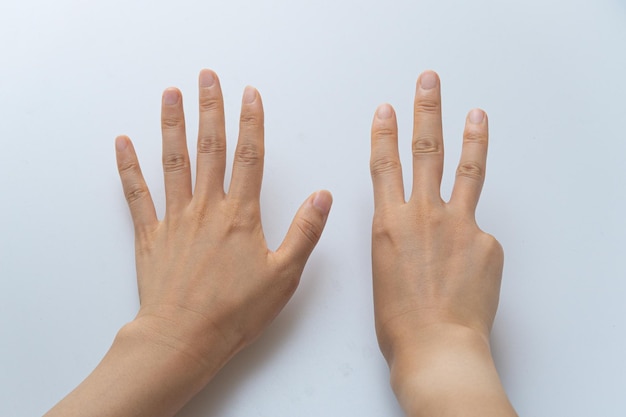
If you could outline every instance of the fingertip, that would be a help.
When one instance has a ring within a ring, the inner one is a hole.
[[[420,89],[425,90],[429,90],[434,88],[438,86],[440,82],[439,75],[435,71],[431,70],[427,70],[422,72],[418,78],[417,84]]]
[[[165,89],[163,93],[162,101],[164,105],[173,105],[177,104],[181,96],[181,93],[179,89],[174,87],[170,87],[166,89]]]
[[[257,89],[249,85],[245,87],[242,100],[243,104],[253,104],[256,100],[258,96],[258,93]]]
[[[327,217],[330,211],[333,201],[332,195],[329,191],[325,190],[321,190],[313,194],[310,200],[311,204],[315,207],[322,216]]]
[[[116,137],[115,142],[115,147],[117,152],[122,152],[126,150],[129,144],[130,140],[127,135],[120,135]]]
[[[217,75],[214,70],[208,69],[202,69],[199,74],[199,87],[204,88],[209,88],[213,86],[216,82],[217,80]]]
[[[482,124],[482,123],[487,121],[487,116],[485,111],[479,108],[473,108],[468,114],[467,118],[470,123],[475,124]]]
[[[380,105],[379,105],[376,111],[375,115],[377,119],[382,120],[386,120],[390,119],[394,115],[394,111],[393,107],[389,104],[388,103],[384,103]]]

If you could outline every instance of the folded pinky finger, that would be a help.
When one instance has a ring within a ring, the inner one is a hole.
[[[122,184],[125,197],[129,206],[136,233],[143,231],[154,226],[158,221],[152,199],[149,190],[143,177],[133,145],[129,138],[125,136],[118,136],[115,142],[117,165]]]
[[[473,109],[468,115],[463,136],[463,146],[450,203],[456,205],[463,207],[473,215],[477,206],[485,177],[488,142],[488,125],[487,116],[484,111],[477,109]]]

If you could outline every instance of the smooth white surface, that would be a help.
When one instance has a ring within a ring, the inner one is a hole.
[[[625,264],[626,142],[623,125],[626,115],[626,4],[623,0],[429,1],[153,1],[3,0],[0,9],[0,416],[39,416],[79,383],[100,360],[120,326],[132,318],[137,308],[131,224],[114,166],[113,137],[124,132],[132,137],[160,212],[163,206],[159,125],[160,93],[171,84],[183,90],[191,144],[195,139],[197,72],[207,66],[219,72],[225,94],[230,150],[234,148],[240,95],[246,83],[259,88],[266,108],[266,166],[262,203],[265,230],[271,247],[277,246],[300,202],[312,191],[325,187],[334,193],[335,203],[323,238],[309,262],[296,295],[261,339],[233,360],[179,415],[183,417],[218,416],[402,416],[389,387],[387,368],[378,351],[373,328],[369,231],[373,207],[368,165],[370,120],[378,103],[390,101],[398,111],[405,171],[408,175],[412,96],[416,77],[423,69],[436,69],[442,78],[447,156],[444,195],[451,189],[465,114],[472,107],[484,107],[490,115],[491,139],[488,175],[478,213],[480,226],[500,239],[507,253],[500,308],[493,335],[494,352],[506,389],[521,416],[626,416],[626,268]]]

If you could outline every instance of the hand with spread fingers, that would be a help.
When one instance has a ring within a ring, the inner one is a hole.
[[[467,115],[461,157],[450,202],[442,201],[440,190],[444,162],[441,110],[440,83],[436,73],[427,70],[418,79],[414,104],[414,125],[412,141],[413,171],[411,196],[406,202],[399,154],[396,117],[391,105],[383,104],[377,110],[372,124],[371,167],[375,204],[372,239],[373,278],[376,329],[380,347],[390,367],[392,386],[403,409],[411,416],[516,416],[501,385],[490,351],[489,335],[497,308],[503,264],[503,250],[494,238],[480,230],[475,221],[475,211],[485,176],[488,138],[487,116],[482,110],[474,109]]]
[[[280,247],[274,252],[267,248],[261,223],[259,198],[263,171],[264,145],[263,108],[260,95],[253,87],[247,87],[243,95],[238,143],[235,152],[232,176],[228,192],[224,191],[226,144],[223,102],[219,80],[213,71],[203,70],[199,76],[200,115],[196,183],[192,185],[181,93],[172,87],[164,92],[162,102],[163,167],[166,196],[166,212],[163,220],[158,220],[150,194],[142,175],[132,143],[124,136],[116,138],[116,150],[119,172],[135,228],[137,274],[140,300],[140,309],[135,319],[121,329],[107,355],[87,379],[46,415],[51,416],[172,416],[205,385],[232,356],[254,340],[282,309],[296,289],[306,261],[321,235],[332,201],[331,194],[323,190],[310,196],[299,209]]]

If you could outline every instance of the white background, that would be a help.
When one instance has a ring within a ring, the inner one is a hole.
[[[183,90],[191,144],[195,135],[197,73],[206,66],[219,73],[225,95],[230,149],[234,149],[241,93],[247,83],[260,89],[266,109],[266,168],[262,198],[264,226],[270,246],[276,247],[301,201],[311,192],[324,187],[334,192],[335,202],[325,234],[309,262],[296,295],[261,339],[234,359],[179,415],[183,417],[218,416],[402,416],[388,385],[388,372],[375,341],[371,298],[370,227],[373,205],[368,165],[370,120],[378,103],[392,102],[399,118],[405,175],[409,175],[411,111],[415,79],[424,69],[436,69],[441,76],[447,152],[443,194],[449,196],[467,110],[480,106],[489,112],[491,139],[488,175],[478,213],[479,224],[504,244],[506,260],[500,307],[493,334],[493,351],[505,386],[519,414],[530,416],[626,416],[626,219],[626,165],[626,4],[625,0],[425,1],[157,1],[1,0],[0,17],[0,416],[39,416],[79,383],[102,358],[119,327],[133,318],[138,306],[135,283],[132,227],[115,168],[113,138],[123,132],[132,137],[160,212],[163,207],[159,122],[160,94],[170,84]]]

